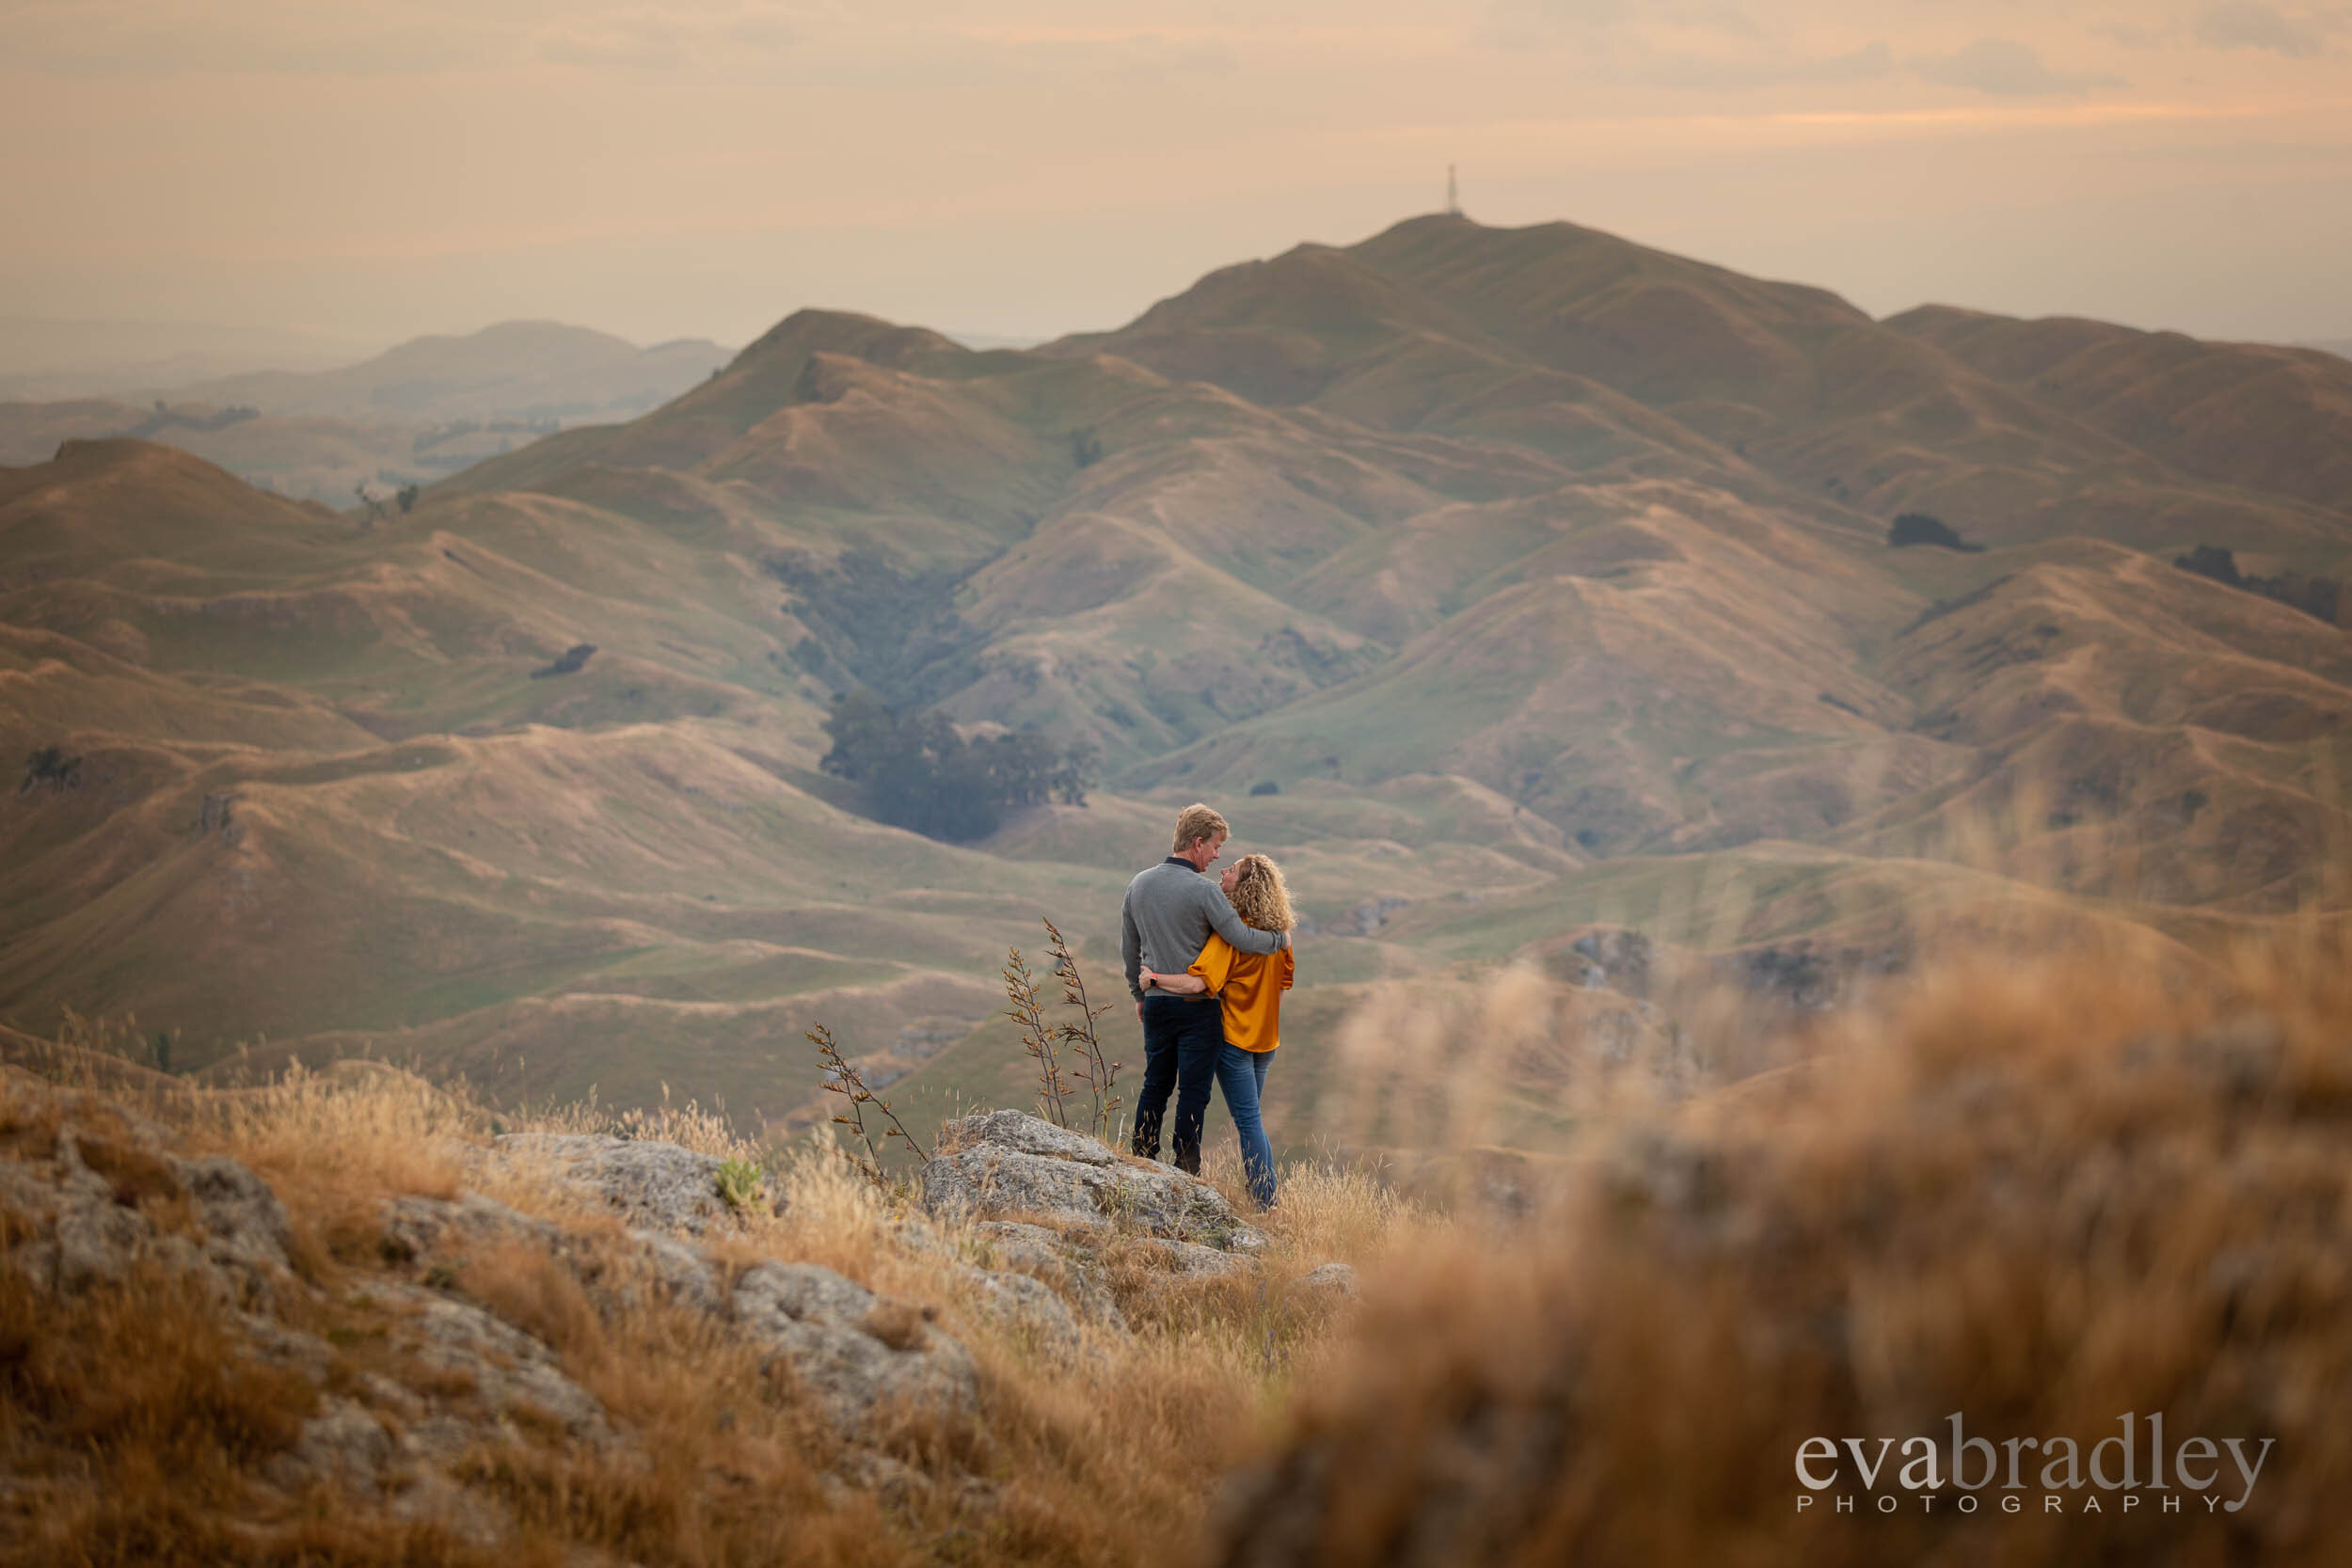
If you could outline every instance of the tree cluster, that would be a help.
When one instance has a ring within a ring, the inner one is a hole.
[[[47,746],[34,750],[30,754],[19,793],[24,794],[40,786],[52,786],[61,789],[73,787],[79,784],[79,771],[84,759],[79,755],[68,753],[58,746]]]
[[[835,699],[824,727],[833,743],[820,767],[858,787],[868,816],[936,839],[969,842],[989,835],[1013,808],[1055,800],[1083,805],[1086,775],[1094,755],[1090,746],[1057,747],[1041,733],[1022,731],[966,740],[946,716],[935,709],[918,711],[895,709],[862,689]]]
[[[1936,516],[1923,513],[1905,513],[1896,517],[1890,526],[1887,541],[1889,547],[1936,546],[1963,553],[1981,553],[1985,546],[1967,542],[1955,531]]]
[[[2332,625],[2338,621],[2342,594],[2341,585],[2336,579],[2288,571],[2271,578],[2241,572],[2230,548],[2201,543],[2186,554],[2175,558],[2174,564],[2181,569],[2279,602]]]

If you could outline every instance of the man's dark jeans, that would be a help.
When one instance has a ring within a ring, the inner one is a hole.
[[[1144,1082],[1136,1102],[1132,1148],[1138,1156],[1159,1158],[1162,1121],[1171,1089],[1176,1097],[1172,1162],[1181,1171],[1200,1173],[1203,1122],[1223,1045],[1222,1009],[1215,999],[1186,1000],[1154,993],[1142,1004],[1145,1059]]]

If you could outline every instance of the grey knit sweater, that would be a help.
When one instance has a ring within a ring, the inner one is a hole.
[[[1131,994],[1141,1001],[1140,969],[1148,965],[1155,972],[1181,974],[1194,962],[1213,930],[1243,953],[1263,956],[1289,945],[1288,933],[1262,931],[1246,925],[1235,912],[1216,878],[1198,872],[1188,862],[1172,857],[1135,876],[1126,892],[1122,912],[1122,960]]]

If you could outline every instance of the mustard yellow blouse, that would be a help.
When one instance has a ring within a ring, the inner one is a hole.
[[[1271,1052],[1279,1047],[1279,1019],[1281,991],[1292,988],[1295,975],[1295,957],[1288,947],[1267,956],[1245,955],[1214,932],[1187,973],[1202,979],[1220,1003],[1226,1042],[1254,1053]]]

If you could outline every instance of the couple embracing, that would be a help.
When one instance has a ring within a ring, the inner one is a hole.
[[[1145,1076],[1135,1112],[1132,1151],[1146,1158],[1158,1158],[1162,1119],[1171,1088],[1177,1096],[1172,1152],[1177,1168],[1198,1175],[1204,1117],[1213,1082],[1221,1088],[1239,1137],[1248,1183],[1258,1204],[1271,1210],[1277,1198],[1273,1157],[1260,1114],[1260,1093],[1279,1036],[1279,993],[1294,983],[1291,929],[1296,925],[1280,869],[1263,854],[1245,855],[1216,877],[1208,874],[1231,832],[1223,816],[1206,804],[1193,804],[1179,814],[1171,855],[1131,880],[1122,911],[1122,964],[1145,1035]]]

